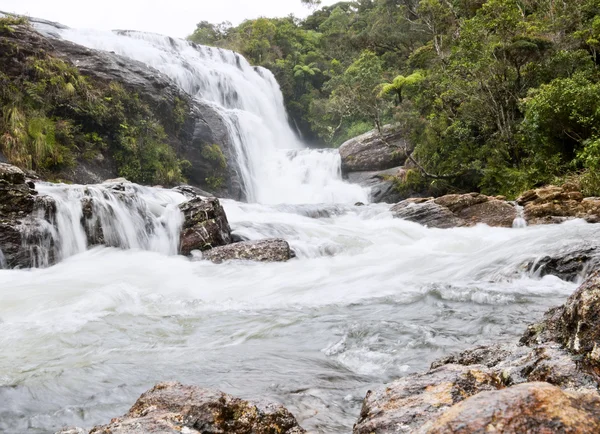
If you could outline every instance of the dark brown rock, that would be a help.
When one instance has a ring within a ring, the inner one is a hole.
[[[568,281],[575,281],[584,276],[590,271],[596,269],[600,263],[600,250],[596,247],[591,247],[583,245],[573,249],[564,250],[555,254],[546,256],[530,262],[525,265],[526,270],[541,277],[548,275],[553,275]]]
[[[395,217],[414,222],[432,228],[440,228],[444,229],[448,228],[465,226],[466,222],[458,217],[447,208],[434,202],[432,199],[408,199],[397,204],[390,209]]]
[[[400,166],[407,160],[406,150],[409,145],[405,138],[405,133],[394,128],[394,126],[387,126],[383,128],[381,133],[376,130],[371,131],[362,135],[349,140],[340,146],[339,150],[342,161],[342,171],[345,175],[350,172],[373,171],[380,171]]]
[[[437,434],[466,434],[495,432],[509,434],[544,433],[563,433],[594,434],[600,432],[600,396],[594,392],[577,393],[564,391],[547,383],[532,382],[501,390],[482,392],[463,401],[454,406],[434,421],[430,422],[417,431],[418,433]]]
[[[495,390],[502,386],[501,380],[489,372],[484,366],[478,365],[468,367],[457,365],[446,365],[426,373],[413,375],[403,378],[377,390],[368,392],[364,402],[358,422],[354,426],[354,434],[412,433],[432,418],[436,418],[455,404],[473,395],[483,391]]]
[[[188,255],[194,250],[205,251],[215,247],[226,245],[231,243],[231,230],[225,213],[218,199],[214,198],[209,198],[205,199],[198,197],[180,205],[180,209],[184,216],[184,222],[182,228],[180,240],[180,253],[184,255]]]
[[[201,433],[223,434],[230,433],[263,434],[299,434],[305,432],[298,424],[293,415],[281,405],[271,403],[246,401],[221,392],[175,383],[161,383],[142,395],[125,416],[113,419],[109,425],[94,427],[89,434],[141,434],[158,433],[162,434]]]
[[[289,260],[294,257],[293,253],[287,241],[280,239],[265,239],[267,240],[249,241],[245,241],[214,248],[204,252],[203,258],[216,263],[220,263],[230,260],[246,260],[264,262],[284,262]]]

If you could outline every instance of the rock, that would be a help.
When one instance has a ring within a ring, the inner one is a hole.
[[[582,284],[563,306],[549,310],[545,315],[543,321],[537,324],[530,326],[520,342],[529,345],[547,342],[558,342],[573,354],[579,356],[584,367],[590,372],[596,376],[600,375],[600,272],[596,271]]]
[[[430,419],[440,416],[443,412],[462,400],[483,391],[495,390],[503,385],[501,381],[493,375],[483,366],[474,366],[446,365],[423,374],[417,374],[408,376],[376,390],[367,392],[358,421],[354,426],[353,434],[413,433]]]
[[[214,198],[205,199],[197,197],[180,205],[180,209],[184,216],[184,222],[182,228],[180,239],[180,253],[187,256],[194,250],[204,251],[216,247],[225,245],[231,243],[231,230],[225,213],[218,199]]]
[[[595,269],[600,263],[600,250],[596,247],[591,247],[581,246],[574,249],[565,250],[556,254],[545,256],[535,261],[532,261],[524,265],[528,272],[533,273],[541,277],[548,275],[553,275],[567,281],[576,281],[587,273],[587,271]]]
[[[362,135],[349,140],[340,146],[339,150],[342,161],[342,171],[345,175],[350,172],[371,171],[378,171],[392,168],[397,166],[401,166],[407,159],[406,150],[409,146],[408,142],[404,139],[405,134],[397,129],[393,126],[388,125],[383,128],[381,134],[376,130],[371,131]]]
[[[294,255],[287,241],[280,239],[266,239],[268,240],[250,241],[245,241],[214,248],[203,253],[203,258],[216,263],[220,263],[230,260],[246,260],[264,262],[284,262],[290,260]]]
[[[399,203],[392,207],[391,211],[395,217],[404,219],[435,228],[448,228],[464,226],[472,226],[478,224],[485,224],[496,227],[512,227],[514,221],[517,216],[517,211],[510,203],[491,197],[475,193],[457,195],[448,195],[437,198],[421,199],[408,199]]]
[[[600,396],[596,393],[584,393],[566,392],[547,383],[535,382],[515,386],[507,389],[480,393],[456,405],[446,412],[438,419],[423,426],[417,433],[438,434],[462,434],[498,432],[519,434],[524,433],[600,433]]]
[[[25,174],[22,170],[15,166],[8,164],[4,163],[0,163],[0,180],[5,181],[10,184],[24,184],[26,178]]]
[[[112,420],[110,424],[93,428],[89,434],[145,434],[150,433],[173,434],[219,433],[278,434],[300,434],[305,432],[298,424],[293,415],[281,405],[271,403],[246,401],[221,392],[175,383],[161,383],[142,395],[126,415]]]
[[[359,186],[370,188],[370,203],[396,203],[408,197],[400,193],[397,189],[396,179],[401,179],[405,173],[404,167],[395,167],[395,168],[379,171],[357,172],[352,172],[347,175],[347,181],[351,183],[361,185]]]
[[[590,223],[596,223],[600,222],[600,198],[584,198],[583,194],[579,191],[578,187],[571,184],[566,184],[561,187],[555,186],[548,186],[525,192],[522,196],[517,199],[517,203],[524,207],[525,218],[530,225],[561,223],[567,220],[578,218],[584,219]]]
[[[198,196],[205,197],[214,197],[214,195],[203,190],[197,187],[192,186],[188,185],[179,185],[181,186],[174,187],[173,190],[179,192],[187,198],[192,199]]]

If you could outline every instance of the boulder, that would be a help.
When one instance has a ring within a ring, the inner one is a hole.
[[[230,260],[246,260],[264,262],[284,262],[290,260],[294,255],[287,241],[280,239],[267,239],[256,241],[245,241],[213,248],[203,253],[203,258],[216,263],[220,263]]]
[[[370,203],[396,203],[406,198],[408,195],[401,194],[397,188],[397,180],[402,178],[405,174],[404,167],[396,167],[394,168],[381,171],[352,172],[347,175],[347,181],[351,183],[361,185],[359,186],[370,188]]]
[[[177,383],[161,383],[142,395],[126,415],[112,420],[110,424],[93,428],[88,434],[145,434],[150,433],[173,434],[227,433],[270,434],[300,434],[306,432],[298,424],[294,416],[286,409],[280,405],[267,402],[252,402],[243,400],[221,392]],[[79,433],[78,428],[69,428],[69,431],[63,431],[57,434]]]
[[[466,398],[483,391],[495,390],[503,385],[501,381],[487,370],[484,366],[476,365],[468,367],[457,365],[446,365],[423,374],[417,374],[408,376],[376,390],[367,392],[358,421],[354,426],[353,434],[413,433],[428,421],[439,416],[446,410]]]
[[[508,434],[535,433],[587,433],[591,434],[600,432],[600,396],[594,392],[577,393],[564,391],[559,388],[543,382],[533,382],[519,385],[502,390],[482,392],[463,401],[454,406],[437,419],[426,424],[417,433],[438,434],[462,434],[499,432]]]
[[[600,250],[596,247],[582,245],[573,249],[567,249],[552,255],[548,255],[534,261],[529,262],[523,267],[529,272],[535,274],[541,277],[548,275],[553,275],[568,281],[576,281],[586,274],[590,270],[596,269],[600,262]]]
[[[556,342],[562,345],[571,353],[578,356],[586,370],[595,375],[600,375],[600,272],[596,271],[571,295],[563,306],[549,310],[540,323],[530,326],[522,339],[523,344],[532,345],[547,342]]]
[[[596,223],[600,222],[600,198],[584,198],[577,185],[569,184],[561,186],[548,186],[525,192],[522,196],[517,199],[517,203],[524,207],[524,212],[525,218],[530,225],[562,223],[567,220],[578,218],[584,219],[590,223]]]
[[[204,251],[216,247],[225,245],[231,243],[231,230],[225,212],[217,198],[205,198],[197,197],[179,205],[184,217],[184,221],[180,237],[180,253],[187,256],[194,250]]]
[[[517,217],[517,212],[514,206],[504,200],[475,193],[460,195],[456,194],[443,196],[438,198],[418,199],[408,199],[399,203],[392,207],[391,211],[395,217],[415,222],[432,228],[448,228],[464,226],[473,226],[477,224],[485,224],[496,227],[512,227],[514,221]]]
[[[349,172],[372,171],[378,171],[392,168],[403,165],[407,158],[406,151],[409,145],[405,138],[405,133],[389,125],[383,128],[381,132],[374,130],[349,140],[340,146],[339,150],[342,161],[342,172],[347,175]]]

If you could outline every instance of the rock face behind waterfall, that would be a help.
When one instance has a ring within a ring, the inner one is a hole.
[[[209,433],[300,434],[305,432],[298,424],[293,415],[282,406],[267,402],[252,402],[243,400],[221,392],[175,383],[161,383],[142,395],[128,413],[122,417],[113,419],[109,425],[95,427],[88,434],[145,434],[150,433],[173,434],[186,433],[190,434]],[[86,432],[72,427],[60,433]]]
[[[354,426],[354,434],[429,433],[466,433],[481,432],[526,433],[554,432],[591,434],[600,432],[600,396],[598,392],[600,373],[600,272],[596,272],[560,307],[547,312],[542,322],[530,326],[519,343],[504,343],[476,348],[435,361],[427,373],[414,374],[367,393],[358,422]]]
[[[110,52],[93,50],[49,35],[57,35],[61,25],[44,22],[48,29],[48,36],[38,32],[28,25],[13,26],[13,31],[0,35],[0,43],[15,48],[16,55],[12,55],[4,62],[10,66],[2,71],[10,76],[20,74],[27,59],[47,56],[51,59],[60,59],[76,67],[80,73],[87,77],[92,85],[105,86],[112,82],[119,83],[128,91],[137,96],[148,105],[164,130],[166,140],[180,159],[188,160],[191,164],[184,174],[190,183],[212,191],[222,197],[243,199],[243,190],[228,130],[220,115],[210,105],[191,98],[162,73],[144,64]],[[110,149],[91,161],[81,156],[72,167],[63,167],[54,177],[80,184],[100,183],[105,179],[118,177],[114,157]],[[206,152],[206,146],[219,147],[225,162]],[[206,181],[218,170],[221,178],[218,183]],[[77,124],[77,119],[66,120]]]

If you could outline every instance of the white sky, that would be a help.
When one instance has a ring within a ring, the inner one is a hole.
[[[204,20],[215,23],[230,21],[235,25],[246,19],[262,16],[273,17],[287,16],[291,13],[299,17],[306,17],[311,11],[301,4],[300,0],[128,0],[96,0],[92,1],[78,0],[0,0],[0,10],[55,21],[74,28],[88,28],[108,30],[113,29],[122,29],[154,32],[176,37],[184,37],[192,33],[197,23]],[[323,5],[333,4],[340,0],[322,0]]]

